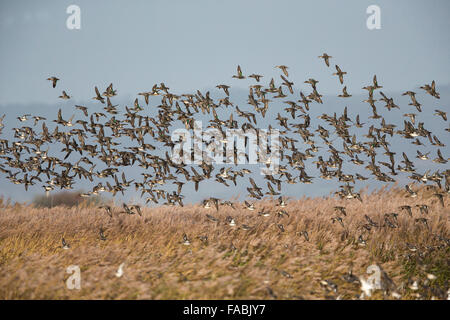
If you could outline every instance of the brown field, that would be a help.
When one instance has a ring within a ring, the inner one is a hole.
[[[291,217],[276,217],[275,199],[258,202],[255,211],[246,210],[238,202],[236,210],[222,205],[218,211],[199,206],[143,208],[143,216],[122,214],[120,206],[114,208],[115,215],[112,219],[101,209],[84,205],[36,209],[30,205],[2,204],[0,210],[0,299],[337,299],[356,299],[361,293],[360,284],[347,282],[342,278],[352,266],[354,275],[368,277],[366,270],[370,264],[378,264],[396,284],[390,292],[376,291],[369,299],[394,299],[392,292],[400,294],[402,299],[417,299],[446,298],[450,279],[449,243],[436,235],[448,238],[450,196],[445,196],[446,207],[442,208],[437,199],[424,189],[415,199],[405,198],[405,192],[394,188],[370,193],[362,192],[363,204],[357,200],[342,200],[336,197],[290,200],[286,209]],[[361,227],[365,222],[364,213],[382,225],[384,213],[398,212],[398,228],[379,227],[365,233]],[[81,270],[81,290],[69,290],[65,284],[70,274],[65,271],[69,265],[78,265]],[[338,214],[332,208],[339,205],[347,207],[347,216],[343,218],[348,237],[339,223],[332,223],[330,219]],[[413,218],[397,208],[405,203],[413,206]],[[337,293],[320,284],[322,280],[330,280],[338,286]],[[421,214],[415,204],[427,204],[430,209],[427,215]],[[257,212],[264,207],[273,213],[270,217],[258,216]],[[125,263],[123,277],[114,276],[120,263]],[[231,227],[224,220],[230,214],[236,221],[237,226]],[[421,216],[428,219],[429,228],[414,221]],[[182,233],[187,234],[192,243],[188,246],[182,245]],[[64,251],[60,243],[63,236],[72,247]],[[205,217],[208,213],[220,219],[220,223],[212,222]],[[99,233],[100,226],[104,228],[107,241],[100,240]],[[357,239],[362,233],[367,242],[366,246],[359,245]],[[309,242],[296,232],[308,230]],[[410,288],[411,281],[419,281],[418,291]],[[208,243],[204,243],[197,238],[202,235],[208,235]],[[414,245],[419,249],[413,253],[405,243]],[[242,230],[241,224],[252,226],[251,230]],[[283,224],[286,232],[281,232],[276,224]],[[429,274],[436,276],[432,280],[426,279]]]

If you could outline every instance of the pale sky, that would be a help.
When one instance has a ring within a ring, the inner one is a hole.
[[[317,56],[325,52],[335,57],[334,61],[351,74],[346,85],[358,87],[376,72],[380,80],[392,90],[397,91],[435,80],[441,85],[450,84],[450,36],[449,1],[363,1],[273,1],[249,0],[227,1],[205,0],[181,1],[113,1],[109,0],[85,1],[1,1],[0,9],[0,104],[37,102],[55,103],[54,95],[45,79],[50,75],[56,75],[63,80],[61,84],[79,99],[90,99],[93,85],[103,86],[113,81],[120,93],[134,95],[156,83],[164,82],[175,91],[183,91],[214,86],[219,83],[230,83],[237,64],[241,65],[244,72],[254,72],[269,76],[277,71],[272,67],[281,64],[289,66],[294,81],[314,76],[322,80],[322,92],[334,92],[335,81],[330,77],[325,78],[329,73]],[[366,26],[366,8],[374,3],[381,8],[381,30],[368,30]],[[72,3],[81,8],[81,30],[66,29],[67,8]]]

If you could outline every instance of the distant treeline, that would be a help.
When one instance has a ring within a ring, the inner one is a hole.
[[[94,206],[101,205],[105,200],[100,196],[91,196],[87,198],[81,196],[82,192],[80,191],[62,191],[54,194],[50,193],[49,195],[41,195],[35,196],[32,203],[34,207],[39,208],[49,208],[59,206],[73,207],[76,206]]]

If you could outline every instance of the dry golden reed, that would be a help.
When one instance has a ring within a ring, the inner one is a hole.
[[[379,264],[393,280],[402,299],[443,297],[449,287],[449,258],[448,233],[450,200],[448,194],[444,196],[446,207],[442,207],[436,198],[422,191],[417,198],[406,198],[404,191],[393,188],[370,193],[362,192],[362,203],[357,200],[342,200],[336,197],[308,198],[288,201],[287,216],[278,217],[276,199],[257,202],[255,211],[246,210],[241,203],[236,203],[236,210],[222,205],[218,211],[199,206],[143,208],[143,216],[121,213],[121,206],[113,207],[113,219],[102,209],[87,206],[43,208],[0,202],[0,299],[337,299],[355,299],[361,294],[360,284],[347,282],[342,278],[351,268],[356,276],[368,277],[366,270],[370,264]],[[369,232],[362,227],[366,222],[364,214],[380,225],[384,225],[384,213],[398,212],[398,228],[375,227]],[[78,265],[81,270],[81,290],[69,290],[65,282],[70,275],[65,271],[69,265]],[[342,215],[344,226],[330,219],[339,215],[334,206],[346,206],[347,217]],[[392,294],[379,291],[372,294],[371,299],[393,299]],[[337,285],[337,292],[321,285],[321,280],[329,280]],[[397,208],[407,204],[412,207],[413,217]],[[417,204],[428,204],[429,214],[420,214]],[[125,263],[123,277],[114,276],[121,263]],[[63,236],[70,245],[71,249],[63,250],[60,243]],[[232,227],[225,221],[228,215],[236,220],[236,226]],[[259,216],[258,211],[264,208],[272,214],[268,217]],[[420,287],[417,291],[409,288],[412,281],[418,281]],[[414,220],[418,218],[428,218],[428,226]],[[183,233],[188,236],[191,245],[183,245]],[[218,223],[208,220],[206,213],[219,219]],[[98,235],[101,227],[107,239],[102,241]],[[309,233],[309,242],[299,233],[305,230]],[[357,241],[360,235],[367,241],[365,247]],[[207,241],[201,241],[198,236],[208,236]],[[436,278],[430,281],[427,274],[433,274]],[[250,226],[249,230],[242,229],[243,224]],[[285,232],[280,231],[279,224],[283,225]],[[416,246],[416,252],[407,246]]]

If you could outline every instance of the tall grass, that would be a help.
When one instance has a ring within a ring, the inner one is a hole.
[[[278,217],[275,199],[256,202],[257,211],[249,211],[236,202],[237,210],[222,205],[218,211],[199,206],[144,208],[142,217],[123,213],[120,207],[113,208],[113,218],[94,205],[79,204],[69,207],[37,208],[32,205],[4,203],[0,207],[0,299],[272,299],[321,299],[330,298],[353,299],[361,294],[360,286],[356,283],[347,283],[342,277],[352,268],[354,275],[367,277],[366,270],[369,265],[378,264],[391,277],[403,299],[442,297],[449,288],[449,262],[448,229],[449,223],[448,194],[444,199],[448,207],[442,208],[436,198],[430,196],[423,190],[417,198],[406,198],[403,190],[393,189],[370,193],[362,192],[362,203],[357,200],[344,200],[334,197],[290,200],[286,209],[290,216]],[[380,227],[365,232],[365,214],[378,224],[383,225],[384,213],[398,212],[398,228]],[[81,270],[81,290],[69,290],[64,283],[69,276],[65,269],[71,265],[78,265]],[[338,215],[333,206],[346,206],[347,216],[343,216],[344,227],[330,219]],[[330,280],[338,286],[337,293],[320,285],[321,280]],[[397,208],[405,203],[413,207],[413,218]],[[428,204],[430,213],[422,216],[415,204]],[[125,263],[124,274],[120,279],[114,275],[120,263]],[[264,207],[272,212],[270,217],[258,216],[257,212]],[[72,247],[68,251],[61,248],[62,236]],[[238,225],[231,227],[226,221],[226,216],[232,216]],[[409,283],[418,280],[419,290],[415,291],[409,288]],[[380,291],[370,298],[393,298]],[[428,218],[428,227],[414,220],[423,217]],[[185,232],[192,243],[188,246],[182,244]],[[207,220],[206,213],[219,219],[219,223]],[[98,235],[101,227],[107,239],[102,241]],[[305,230],[309,233],[309,242],[299,233]],[[367,241],[365,247],[357,241],[360,235]],[[406,244],[415,246],[417,250],[412,252]],[[208,236],[207,241],[201,241],[198,236]],[[250,230],[243,230],[242,224],[250,226]],[[283,224],[285,231],[281,231],[277,224]],[[436,277],[431,280],[427,279],[430,273]]]

